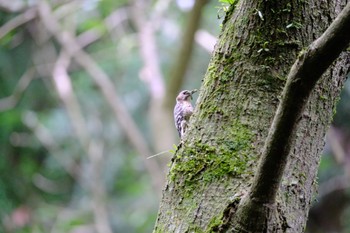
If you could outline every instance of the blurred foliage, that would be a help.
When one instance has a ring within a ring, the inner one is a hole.
[[[347,119],[350,119],[350,106],[349,102],[350,98],[350,82],[348,81],[347,81],[342,92],[340,97],[340,101],[338,103],[335,116],[334,115],[334,120],[333,124],[337,127],[341,128],[347,131],[350,135],[350,121]],[[348,78],[350,77],[349,73]]]

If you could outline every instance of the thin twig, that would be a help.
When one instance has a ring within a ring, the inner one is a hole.
[[[33,79],[34,77],[35,72],[33,68],[30,68],[25,72],[19,80],[11,95],[7,97],[0,99],[0,112],[5,111],[6,111],[13,108],[17,105],[21,98],[24,92],[27,88]]]
[[[170,151],[168,150],[164,151],[163,151],[148,157],[146,158],[148,159],[153,158],[159,156],[163,154],[170,153]]]

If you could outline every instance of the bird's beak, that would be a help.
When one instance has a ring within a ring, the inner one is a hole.
[[[192,90],[190,92],[190,97],[192,101],[193,97],[192,95],[197,92],[197,89]]]

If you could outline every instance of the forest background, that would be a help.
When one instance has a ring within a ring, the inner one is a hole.
[[[227,3],[215,1],[163,0],[156,1],[128,0],[42,1],[0,0],[0,232],[70,232],[74,233],[85,232],[151,232],[155,222],[162,188],[166,179],[167,166],[175,146],[179,142],[172,118],[172,111],[176,95],[180,90],[199,88],[207,67],[213,47],[219,34]],[[310,213],[308,232],[350,232],[349,186],[350,176],[350,83],[346,82],[332,125],[326,137],[326,144],[319,171],[319,192]],[[151,156],[162,152],[158,157],[146,159]]]

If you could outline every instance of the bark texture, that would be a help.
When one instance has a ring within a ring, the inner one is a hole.
[[[347,1],[296,1],[241,1],[229,10],[223,23],[223,29],[201,88],[194,115],[191,120],[191,124],[183,143],[179,147],[171,165],[167,184],[164,190],[155,232],[229,232],[240,231],[232,223],[240,200],[249,192],[261,153],[285,83],[286,77],[299,52],[322,34],[345,5]],[[285,173],[277,195],[277,203],[263,207],[267,218],[239,219],[246,223],[260,222],[264,228],[255,232],[303,232],[315,187],[315,178],[319,161],[319,157],[324,145],[324,136],[333,115],[333,109],[346,75],[349,71],[350,57],[345,51],[337,61],[323,76],[316,86],[297,124],[297,130],[291,144],[291,150]]]

